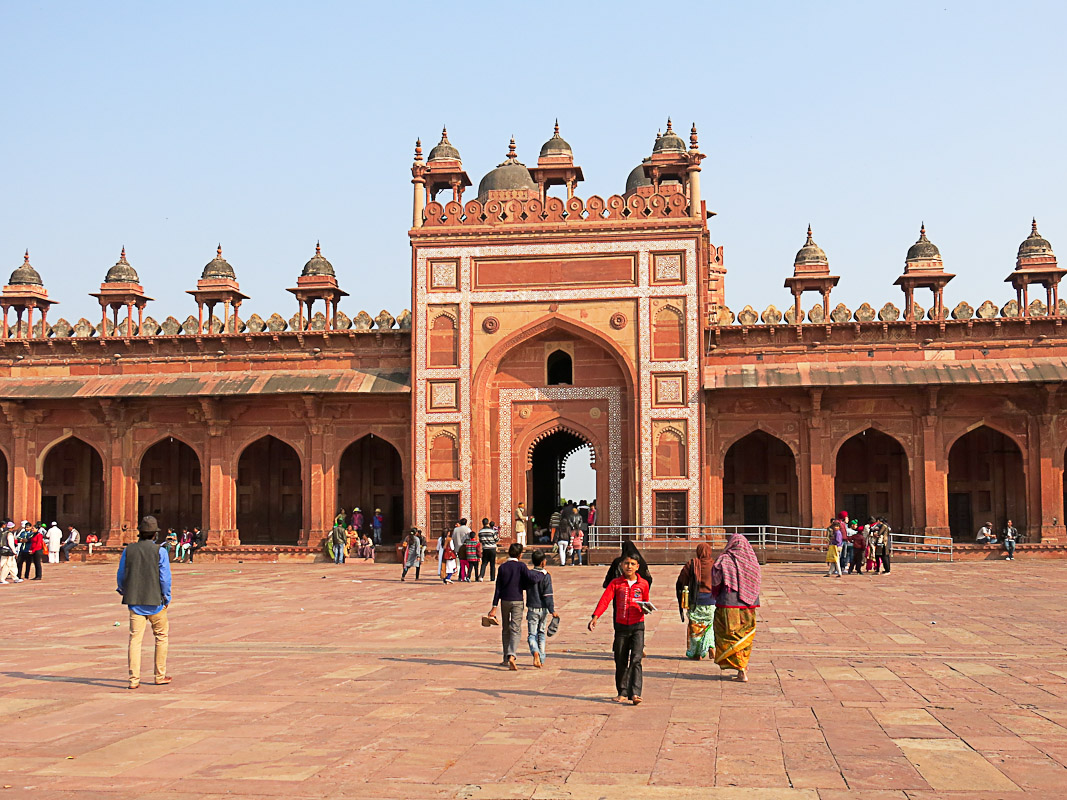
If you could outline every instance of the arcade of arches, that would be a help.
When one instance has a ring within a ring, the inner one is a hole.
[[[961,541],[974,541],[976,528],[987,522],[992,523],[994,532],[1001,530],[1009,518],[1020,531],[1027,531],[1026,498],[1026,481],[1022,453],[1017,445],[1006,435],[987,426],[982,426],[965,434],[954,443],[949,453],[948,492],[949,523],[953,539]]]
[[[757,430],[745,436],[730,447],[725,456],[723,466],[723,525],[772,525],[795,526],[798,518],[798,484],[795,458],[792,451],[785,442],[761,430]]]

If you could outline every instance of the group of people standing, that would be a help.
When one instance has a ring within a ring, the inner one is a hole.
[[[488,570],[490,580],[496,580],[497,572],[497,552],[499,540],[499,528],[487,518],[483,518],[481,528],[475,533],[469,525],[466,518],[462,518],[456,524],[452,531],[444,531],[437,541],[438,577],[446,584],[451,584],[454,577],[461,582],[481,582]]]
[[[70,551],[80,543],[80,534],[74,526],[68,526],[65,534],[54,520],[50,527],[39,521],[32,525],[25,519],[18,528],[12,520],[4,520],[0,525],[0,584],[11,583],[19,583],[29,578],[31,565],[34,572],[33,580],[43,580],[43,563],[46,556],[50,565],[70,560]]]
[[[350,538],[361,538],[365,531],[366,520],[361,508],[355,506],[350,513],[341,508],[334,519],[334,527],[345,529],[350,533]],[[374,545],[382,545],[382,533],[384,525],[384,516],[381,508],[376,508],[370,518],[371,540]]]
[[[847,511],[840,511],[827,527],[828,541],[825,561],[829,565],[826,575],[840,577],[845,569],[851,574],[890,572],[892,545],[891,529],[884,517],[870,517],[866,524],[859,524],[855,518],[850,520]]]

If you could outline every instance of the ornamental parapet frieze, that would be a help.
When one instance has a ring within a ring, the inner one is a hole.
[[[484,203],[474,199],[464,204],[454,201],[445,203],[431,202],[427,204],[424,213],[424,229],[460,226],[476,226],[556,224],[572,225],[586,223],[654,220],[659,221],[676,219],[693,225],[686,196],[680,192],[655,193],[647,196],[635,195],[626,196],[612,195],[605,200],[595,195],[584,201],[576,196],[566,200],[550,196],[543,202],[539,199],[488,200]]]

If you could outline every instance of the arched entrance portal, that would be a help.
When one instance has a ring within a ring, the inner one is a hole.
[[[798,483],[795,458],[792,451],[785,442],[761,430],[756,430],[734,443],[725,454],[723,472],[723,521],[725,525],[770,525],[799,526]]]
[[[41,520],[47,524],[56,520],[64,529],[69,525],[74,525],[84,537],[89,533],[104,534],[106,526],[102,459],[94,447],[73,436],[58,444],[49,451],[44,460],[41,487]]]
[[[347,447],[339,460],[337,495],[339,507],[344,508],[347,515],[351,515],[353,508],[358,506],[363,511],[367,530],[371,529],[371,521],[375,508],[381,508],[384,516],[383,542],[399,541],[404,520],[404,492],[402,462],[398,452],[389,442],[372,434],[363,437]]]
[[[838,451],[835,475],[835,502],[838,509],[845,510],[862,524],[871,516],[885,516],[892,529],[901,532],[911,530],[912,524],[908,460],[904,449],[895,438],[869,427],[847,440]],[[813,520],[816,525],[825,524],[825,520]]]
[[[1006,435],[987,426],[981,426],[959,438],[949,451],[948,496],[949,523],[952,538],[957,541],[974,541],[978,527],[987,522],[992,523],[994,532],[999,534],[1009,518],[1022,535],[1026,533],[1026,485],[1022,454],[1018,446]]]
[[[6,456],[0,451],[0,507],[6,515],[10,513],[8,506],[8,466]]]
[[[198,456],[190,446],[177,439],[171,437],[155,444],[147,450],[141,460],[138,487],[138,516],[154,515],[161,528],[190,528],[202,525],[202,492],[201,469]]]
[[[272,436],[265,436],[246,447],[239,459],[237,487],[237,523],[241,544],[297,545],[302,524],[302,480],[300,458],[292,447]]]
[[[562,495],[562,483],[568,458],[578,450],[590,447],[590,443],[576,433],[566,429],[558,429],[534,443],[531,447],[527,475],[527,497],[531,498],[527,512],[535,518],[534,530],[547,527],[551,515],[559,506]]]

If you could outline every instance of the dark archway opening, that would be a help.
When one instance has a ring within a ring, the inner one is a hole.
[[[837,509],[845,510],[862,524],[871,516],[884,516],[893,530],[900,532],[910,531],[912,527],[909,472],[907,456],[901,444],[894,438],[870,427],[846,441],[838,451],[835,476],[835,501]],[[815,525],[826,524],[824,520],[814,520]]]
[[[0,511],[5,516],[10,516],[11,512],[8,506],[8,465],[6,456],[0,451]]]
[[[531,530],[535,530],[547,527],[552,514],[560,505],[562,486],[567,459],[574,452],[591,444],[576,434],[567,430],[558,430],[533,444],[530,455],[530,467],[528,471],[528,512],[536,520]]]
[[[546,367],[546,385],[573,385],[573,363],[570,355],[563,350],[556,350],[548,356]]]
[[[192,447],[177,439],[171,437],[157,443],[147,450],[141,460],[138,487],[138,516],[154,515],[162,529],[171,528],[178,530],[202,525],[202,486],[201,467],[198,456]]]
[[[986,426],[982,426],[964,435],[954,443],[949,453],[948,492],[949,525],[953,541],[974,542],[979,527],[986,522],[992,523],[994,533],[1000,534],[1007,520],[1011,519],[1021,535],[1026,535],[1026,485],[1022,454],[1018,446],[1006,435]]]
[[[241,544],[297,545],[302,527],[302,480],[300,458],[292,447],[272,436],[265,436],[246,447],[239,460],[237,487],[237,523]]]
[[[42,473],[41,520],[47,524],[56,521],[65,530],[67,525],[74,525],[82,535],[82,542],[88,533],[94,533],[104,538],[106,533],[103,470],[102,459],[93,447],[78,438],[69,438],[52,448],[45,458]]]
[[[792,451],[785,442],[761,430],[757,430],[740,439],[731,446],[725,455],[723,471],[723,521],[725,525],[740,525],[751,526],[766,525],[799,526],[798,482],[795,458]]]
[[[404,520],[404,495],[403,472],[400,454],[388,441],[373,435],[367,435],[349,445],[341,456],[338,472],[337,496],[339,507],[345,509],[346,517],[350,518],[354,507],[359,507],[364,515],[366,531],[371,532],[372,526],[371,522],[376,508],[382,509],[384,520],[382,538],[384,543],[400,541]]]

